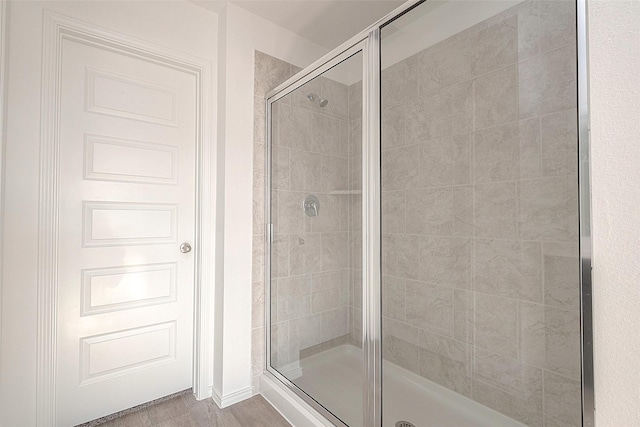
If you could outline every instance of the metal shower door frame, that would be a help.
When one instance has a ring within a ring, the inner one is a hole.
[[[288,95],[310,81],[346,60],[359,53],[363,54],[363,89],[366,85],[366,76],[368,56],[371,49],[370,36],[356,37],[338,48],[329,58],[324,57],[273,90],[266,94],[266,121],[265,168],[265,257],[265,328],[266,332],[265,355],[265,374],[277,380],[328,420],[338,426],[348,426],[326,408],[299,388],[291,381],[271,366],[271,251],[274,235],[271,208],[272,196],[271,192],[272,182],[272,105],[280,99]],[[364,99],[365,95],[363,90],[363,136],[367,122],[364,113],[366,109]],[[363,383],[366,387],[368,383],[363,377]]]
[[[363,140],[362,158],[363,282],[363,349],[364,359],[363,382],[363,403],[364,427],[378,427],[382,426],[381,265],[381,164],[380,160],[381,116],[381,46],[380,29],[428,0],[410,0],[370,26],[268,93],[266,97],[265,210],[265,283],[266,375],[277,380],[335,425],[346,426],[342,421],[300,389],[271,366],[271,247],[273,236],[273,225],[271,221],[271,128],[271,104],[358,52],[363,53],[363,118],[362,122]],[[578,168],[580,275],[580,298],[582,427],[593,427],[595,422],[593,348],[591,206],[588,73],[587,0],[576,0],[576,20],[578,131]]]

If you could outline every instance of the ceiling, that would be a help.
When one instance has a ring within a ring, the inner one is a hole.
[[[286,29],[318,44],[328,49],[332,49],[369,26],[403,3],[405,0],[231,0],[231,2]],[[213,10],[219,10],[219,1],[198,0],[193,2]]]

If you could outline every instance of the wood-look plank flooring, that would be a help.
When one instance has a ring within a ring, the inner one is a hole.
[[[100,427],[205,427],[289,427],[290,425],[262,396],[258,395],[224,409],[220,409],[210,398],[198,402],[190,392],[174,398],[123,416],[100,425]]]

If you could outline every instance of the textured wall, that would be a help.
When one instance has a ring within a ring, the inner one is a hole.
[[[640,147],[638,143],[640,139],[640,59],[640,1],[589,1],[589,44],[592,168],[592,188],[594,268],[594,297],[596,425],[600,427],[635,426],[640,425],[640,341],[637,334],[640,329],[640,260],[640,216],[637,211],[640,204]]]
[[[457,34],[382,71],[383,129],[383,352],[386,359],[531,426],[567,426],[580,424],[580,372],[576,122],[575,15],[572,1],[545,2],[528,1]]]

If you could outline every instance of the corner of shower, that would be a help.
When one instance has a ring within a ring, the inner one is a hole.
[[[262,386],[263,394],[297,425],[396,426],[593,426],[593,391],[587,111],[584,0],[507,2],[409,2],[269,93],[266,100],[265,287],[266,370]]]

